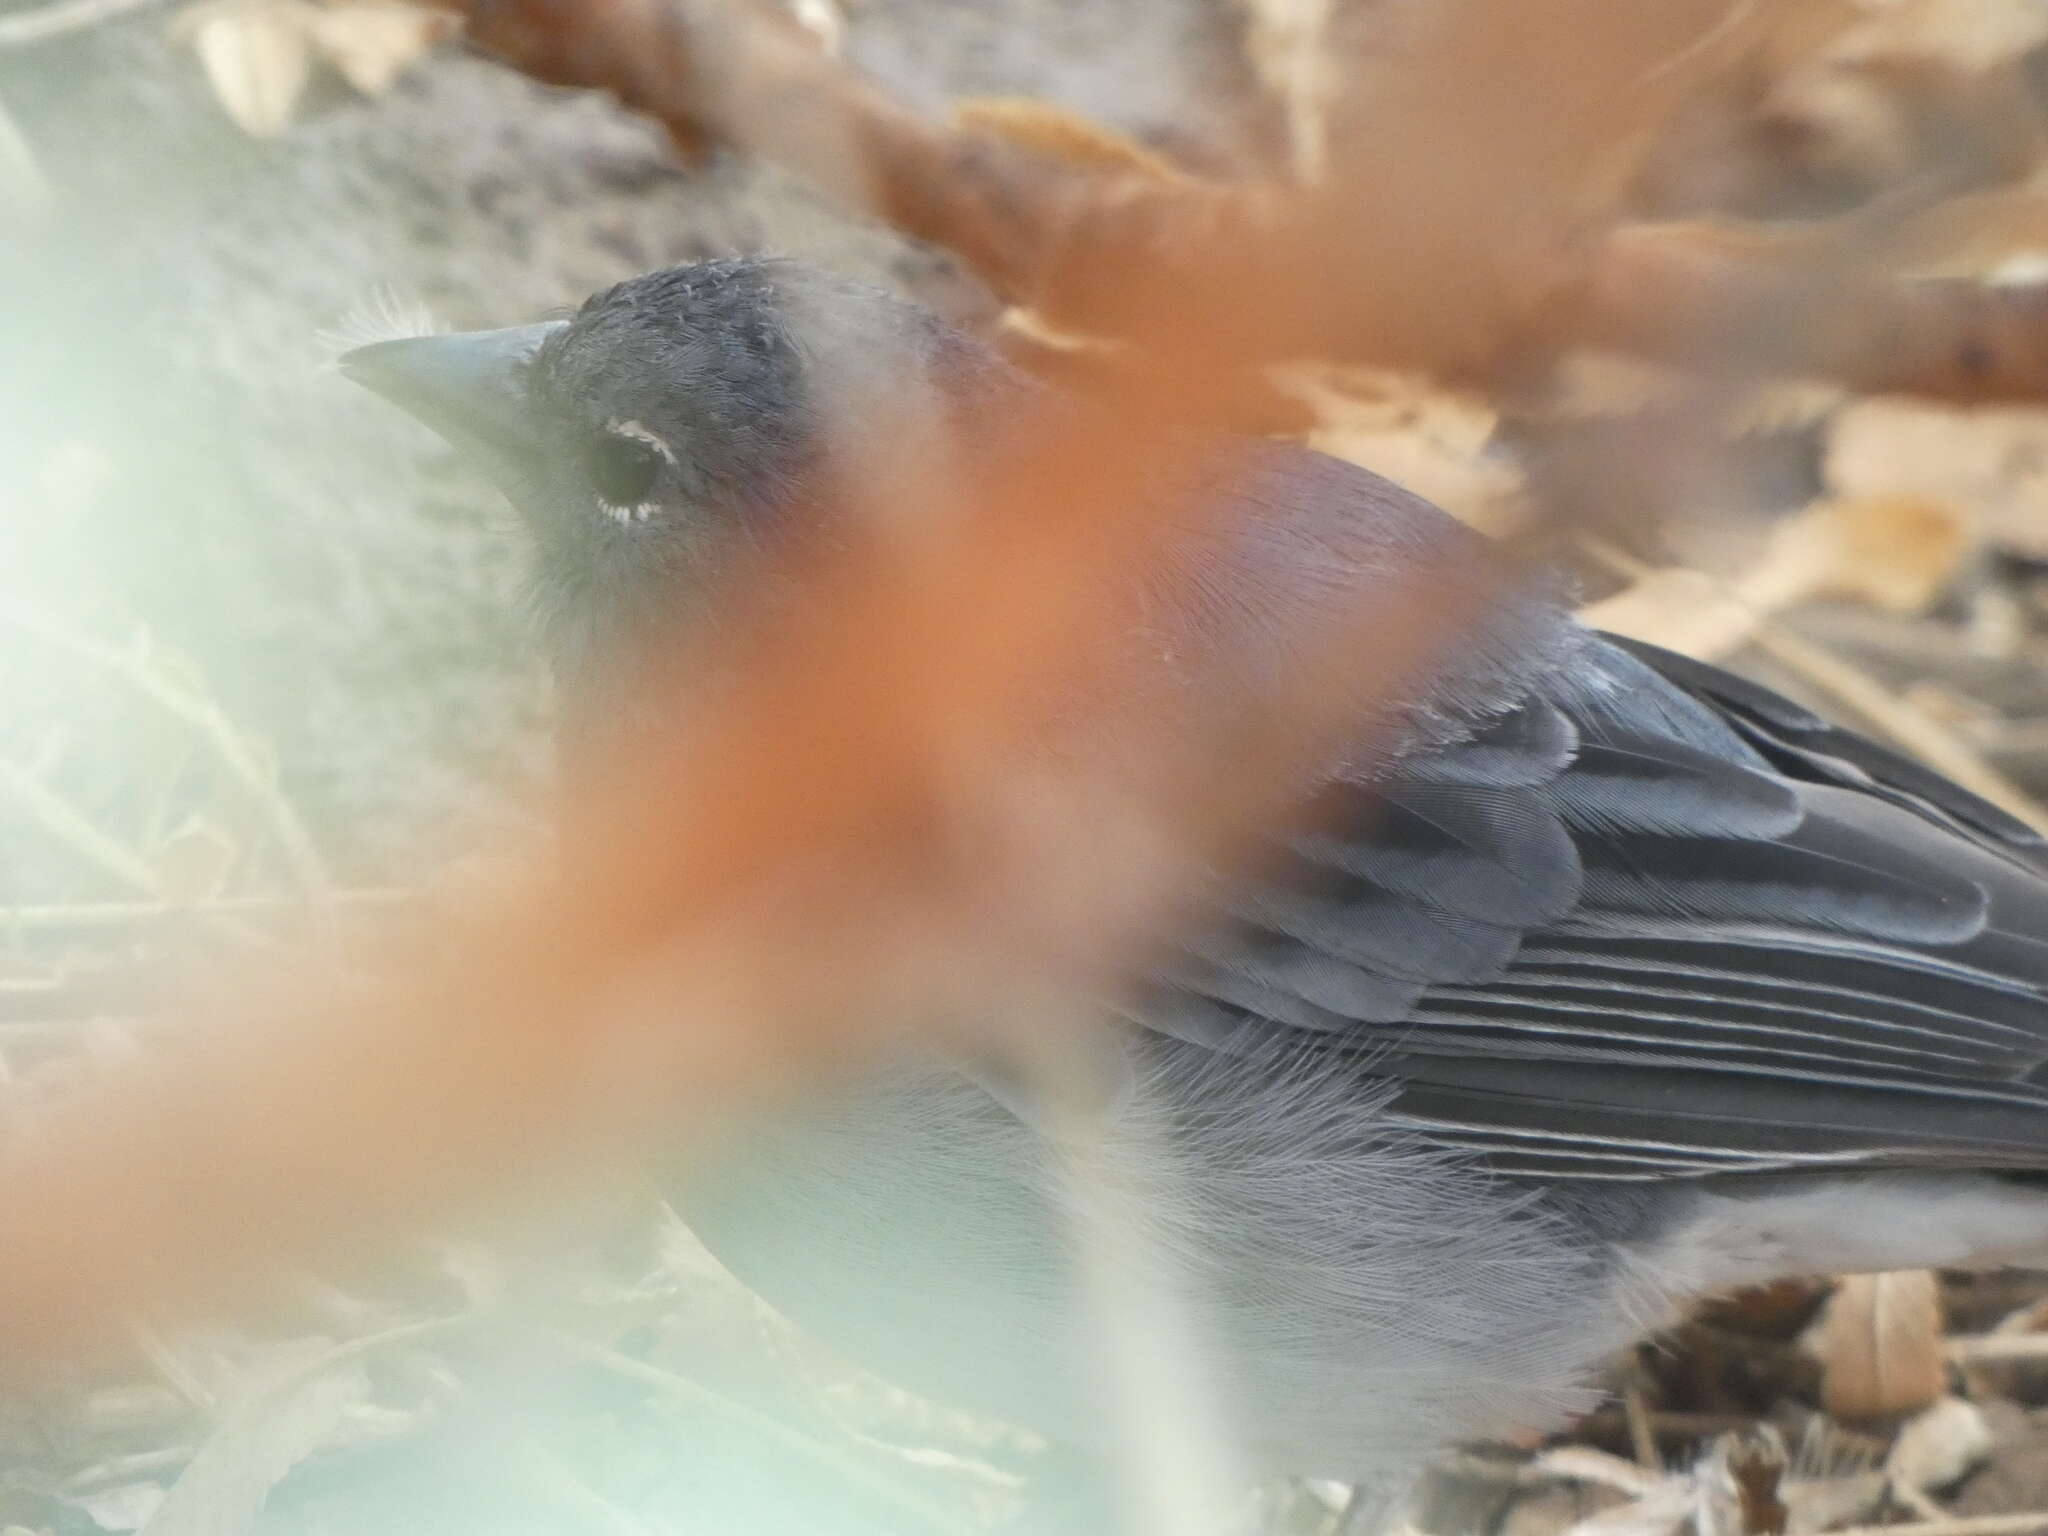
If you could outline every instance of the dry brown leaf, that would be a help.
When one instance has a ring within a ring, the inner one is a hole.
[[[1803,5],[1785,5],[1758,39],[1750,59],[1755,76],[1765,81],[1778,80],[1829,55],[1866,20],[1871,0],[1811,0]]]
[[[1861,0],[1862,20],[1843,35],[1829,52],[1832,58],[1844,62],[1936,61],[1964,71],[1979,71],[2018,58],[2048,39],[2048,10],[2030,0]]]
[[[1551,379],[1545,415],[1562,420],[1596,419],[1631,415],[1676,403],[1685,388],[1685,376],[1676,368],[1612,351],[1580,349],[1560,359]]]
[[[1901,495],[1867,497],[1818,502],[1774,530],[1762,568],[1745,578],[1740,587],[1751,602],[1778,610],[1809,598],[1840,597],[1868,603],[1907,616],[1924,610],[1952,581],[1978,542],[1974,520],[1952,501]]]
[[[1244,49],[1256,77],[1281,108],[1287,128],[1290,162],[1297,178],[1306,185],[1321,181],[1328,171],[1328,121],[1340,85],[1328,32],[1332,0],[1239,0],[1247,14]]]
[[[1942,1343],[1942,1316],[1937,1277],[1930,1270],[1844,1276],[1803,1341],[1822,1367],[1821,1395],[1824,1408],[1834,1417],[1852,1423],[1893,1418],[1924,1409],[1943,1395],[1946,1382]]]
[[[2029,407],[1947,408],[1894,399],[1872,399],[1848,406],[1834,418],[1822,468],[1828,488],[1840,499],[1921,498],[1970,511],[1987,543],[2033,557],[2048,555],[2048,411]]]
[[[1747,641],[1763,615],[1740,597],[1729,583],[1699,571],[1675,567],[1649,571],[1619,593],[1580,608],[1579,619],[1592,627],[1709,660],[1727,655]]]
[[[1505,457],[1487,453],[1499,417],[1495,408],[1479,395],[1445,388],[1418,376],[1382,370],[1302,362],[1270,371],[1277,390],[1308,407],[1315,421],[1306,441],[1318,451],[1364,466],[1437,504],[1481,531],[1502,532],[1513,526],[1520,512],[1521,474]]]
[[[1773,147],[1790,146],[1807,173],[1843,177],[1870,187],[1891,185],[1931,168],[1934,159],[1978,159],[1980,172],[2013,173],[2031,158],[2034,116],[2013,62],[2048,38],[2048,11],[2028,0],[1856,0],[1852,5],[1814,13],[1804,25],[1780,31],[1758,72],[1770,83],[1753,109],[1757,120],[1771,125]],[[1936,121],[1950,125],[1947,137],[1929,130]],[[1967,145],[1952,130],[1966,123]]]
[[[2048,252],[2048,187],[2038,177],[2018,186],[1997,188],[1944,200],[1906,220],[1883,244],[1883,259],[1909,275],[1927,278],[1981,277],[2000,282],[2039,281],[2038,264]]]
[[[843,49],[846,26],[846,19],[837,0],[791,0],[791,11],[797,22],[813,35],[828,54],[837,56]]]
[[[1582,349],[1562,357],[1554,371],[1541,404],[1541,420],[1578,421],[1624,417],[1684,406],[1689,398],[1689,378],[1676,367],[1609,351]],[[1813,428],[1842,404],[1846,393],[1838,387],[1817,382],[1782,380],[1759,385],[1717,411],[1719,425],[1731,440]]]
[[[309,76],[312,52],[308,8],[294,0],[207,0],[182,16],[181,25],[188,30],[209,80],[222,107],[239,127],[256,137],[270,137],[283,131]]]
[[[1946,587],[1976,544],[1970,520],[1950,503],[1906,497],[1817,502],[1774,527],[1761,555],[1744,571],[1730,579],[1683,567],[1633,571],[1637,579],[1621,592],[1582,608],[1580,618],[1590,625],[1709,660],[1725,656],[1749,641],[1761,623],[1805,601],[1822,597],[1847,597],[1902,614],[1921,611]]]
[[[1747,1287],[1706,1300],[1693,1313],[1695,1320],[1716,1330],[1731,1330],[1751,1337],[1789,1341],[1806,1326],[1832,1284],[1822,1278],[1800,1277]]]
[[[370,96],[382,94],[407,67],[456,31],[457,19],[446,11],[402,3],[379,3],[370,2],[323,7],[309,14],[310,32],[320,52],[357,91]]]
[[[1838,178],[1867,187],[1894,185],[1912,176],[1923,160],[1921,138],[1904,94],[1884,72],[1830,59],[1783,81],[1767,100],[1760,114],[1777,132],[1801,145],[1801,168],[1811,177]]]
[[[1955,1396],[1945,1396],[1904,1424],[1886,1458],[1885,1471],[1900,1485],[1926,1494],[1953,1485],[1990,1455],[1995,1438],[1982,1412],[1974,1405]]]
[[[1826,573],[1825,565],[1795,569],[1802,558],[1811,561],[1816,549],[1825,557],[1827,542],[1801,540],[1795,527],[1788,558],[1775,568],[1769,560],[1736,588],[1689,571],[1653,571],[1624,553],[1591,538],[1580,540],[1587,553],[1612,570],[1634,578],[1636,586],[1604,604],[1591,605],[1580,614],[1588,622],[1676,648],[1689,643],[1701,648],[1690,653],[1710,660],[1720,653],[1709,648],[1753,640],[1766,657],[1830,700],[1851,720],[1860,721],[1939,772],[2033,826],[2048,831],[2048,811],[1965,743],[1859,669],[1781,625],[1764,626],[1762,604],[1788,601]],[[1683,606],[1693,593],[1720,603],[1710,612],[1690,612]]]
[[[470,16],[473,42],[546,84],[607,89],[659,119],[685,154],[728,143],[785,165],[861,211],[955,252],[1007,302],[1032,304],[1065,331],[1205,335],[1247,364],[1314,354],[1483,378],[1557,345],[1598,344],[1696,365],[1740,336],[1754,370],[1964,399],[2038,397],[2042,376],[2034,307],[1941,285],[1905,285],[1884,272],[1815,277],[1812,250],[1732,250],[1612,221],[1624,213],[1662,135],[1687,101],[1753,59],[1758,38],[1785,30],[1787,12],[1838,11],[1844,0],[1722,1],[1393,7],[1370,60],[1371,88],[1348,92],[1333,123],[1350,145],[1427,145],[1429,154],[1348,154],[1317,195],[1301,197],[1267,179],[1162,183],[1128,169],[1105,175],[1006,142],[1000,133],[939,128],[831,59],[784,7],[761,0],[675,14],[661,8],[435,0]],[[1146,274],[1134,293],[1122,274]]]

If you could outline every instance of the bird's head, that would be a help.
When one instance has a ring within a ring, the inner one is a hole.
[[[671,621],[712,597],[736,563],[764,557],[831,528],[846,474],[913,450],[903,435],[916,424],[946,426],[1008,373],[993,352],[932,314],[878,290],[790,260],[738,258],[641,275],[592,297],[573,318],[502,330],[409,338],[357,348],[340,359],[344,373],[411,412],[476,462],[518,507],[535,540],[535,596],[559,667],[598,666],[639,620]]]
[[[931,494],[1041,470],[1043,434],[1007,430],[1064,407],[985,344],[930,312],[865,285],[791,260],[716,260],[639,276],[592,297],[573,318],[506,330],[383,341],[345,354],[343,371],[429,424],[492,476],[522,513],[534,537],[534,592],[572,739],[632,725],[642,665],[674,654],[644,643],[728,611],[724,599],[740,596],[754,611],[803,598],[805,558],[922,512],[971,505],[973,499]],[[1440,511],[1365,470],[1295,446],[1189,435],[1147,479],[1145,493],[1192,509],[1171,548],[1131,575],[1126,662],[1156,687],[1185,690],[1219,720],[1284,686],[1340,628],[1391,599],[1418,570],[1482,570],[1481,544]],[[1491,606],[1464,642],[1472,655],[1408,708],[1415,737],[1454,734],[1560,653],[1548,590]],[[1082,695],[1103,682],[1094,674],[1072,685]]]

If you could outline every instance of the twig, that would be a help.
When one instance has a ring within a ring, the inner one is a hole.
[[[1810,641],[1775,623],[1759,624],[1751,639],[1758,649],[1877,728],[1903,748],[1961,786],[2042,831],[2048,833],[2048,810],[1924,711],[1885,688],[1864,673]]]
[[[223,916],[284,916],[303,909],[299,898],[252,894],[216,897],[188,902],[146,901],[117,901],[0,906],[0,931],[67,931],[123,927],[171,918]],[[333,904],[344,911],[373,912],[396,909],[408,896],[400,888],[340,888],[330,893]]]
[[[1419,40],[1346,113],[1350,153],[1319,189],[1145,176],[1061,162],[993,133],[928,124],[832,58],[780,7],[749,0],[695,0],[681,7],[563,0],[437,0],[469,16],[472,40],[542,82],[607,89],[665,124],[686,152],[729,143],[794,170],[863,212],[956,252],[1006,299],[1038,308],[1061,330],[1116,333],[1118,273],[1142,268],[1185,309],[1239,316],[1238,337],[1262,362],[1307,354],[1470,377],[1494,375],[1546,353],[1590,343],[1693,365],[1834,379],[1857,389],[1969,400],[2036,399],[2048,393],[2048,289],[1903,279],[1853,260],[1877,233],[1867,212],[1781,234],[1706,224],[1611,225],[1622,191],[1667,114],[1736,56],[1778,8],[1749,4],[1567,9],[1433,5]]]
[[[1754,1416],[1734,1413],[1686,1412],[1659,1409],[1648,1412],[1647,1421],[1654,1436],[1661,1441],[1702,1441],[1721,1434],[1745,1429],[1754,1423]],[[1626,1436],[1631,1432],[1619,1408],[1609,1406],[1597,1410],[1580,1422],[1582,1431],[1597,1428],[1600,1439],[1609,1436]]]
[[[1900,691],[1916,681],[1939,681],[1988,706],[2000,717],[2021,721],[2042,711],[2041,679],[2048,662],[2048,649],[2034,643],[2009,656],[1986,655],[1974,649],[1960,629],[1931,619],[1908,620],[1847,602],[1809,606],[1786,617],[1787,626],[1845,656]]]
[[[132,890],[165,902],[156,873],[141,857],[102,830],[65,797],[12,763],[0,758],[0,796],[13,801],[31,819],[67,847]]]
[[[508,1459],[515,1476],[528,1483],[536,1493],[582,1525],[609,1536],[655,1536],[654,1528],[603,1496],[536,1435],[519,1435],[517,1453]]]
[[[333,882],[312,840],[292,807],[280,794],[252,748],[227,716],[210,700],[169,685],[163,677],[117,649],[11,607],[0,607],[0,622],[102,669],[195,731],[266,818],[294,874],[302,895],[321,912],[332,912]]]
[[[1067,1036],[1061,1022],[1085,1014],[1085,1002],[1055,994],[1016,1006],[1007,1038],[1066,1046],[1043,1052],[1029,1085],[1050,1122],[1062,1213],[1073,1235],[1074,1263],[1102,1400],[1122,1453],[1116,1465],[1126,1485],[1134,1532],[1152,1536],[1221,1536],[1233,1525],[1232,1496],[1247,1483],[1225,1426],[1211,1366],[1218,1341],[1204,1334],[1173,1250],[1157,1234],[1146,1213],[1175,1205],[1173,1182],[1180,1169],[1166,1145],[1128,1150],[1112,1146],[1112,1131],[1134,1138],[1146,1134],[1145,1119],[1104,1110],[1119,1103],[1102,1050]]]
[[[136,1036],[162,1021],[131,1018],[111,1019],[103,1014],[95,1013],[76,1017],[42,1017],[8,1021],[0,1024],[0,1045],[42,1042],[58,1039],[69,1041],[91,1026],[97,1024],[116,1023]]]
[[[1588,1446],[1564,1446],[1540,1453],[1529,1466],[1548,1477],[1588,1482],[1620,1491],[1632,1497],[1642,1497],[1660,1485],[1665,1479],[1659,1471],[1641,1467],[1630,1461]]]
[[[1944,1342],[1943,1351],[1948,1360],[1961,1364],[2048,1359],[2048,1333],[2015,1333],[2008,1335],[1988,1335],[1953,1337]]]
[[[1715,357],[1751,374],[1787,374],[1829,380],[1863,393],[1904,393],[1958,401],[2037,400],[2048,393],[2048,285],[1989,286],[1972,280],[1903,278],[1885,271],[1812,263],[1808,250],[1730,240],[1725,231],[1706,224],[1635,226],[1614,231],[1590,254],[1578,313],[1567,322],[1573,339],[1684,365]]]
[[[1648,74],[1650,79],[1676,72],[1689,62],[1709,53],[1717,44],[1739,33],[1752,19],[1757,0],[1736,0],[1724,15],[1717,19],[1710,29],[1671,57],[1656,63]]]
[[[1892,1499],[1926,1523],[1943,1524],[1951,1518],[1941,1506],[1924,1491],[1897,1477],[1891,1477],[1887,1483],[1887,1492]]]
[[[62,1487],[63,1496],[74,1499],[97,1490],[138,1482],[167,1480],[167,1475],[174,1476],[191,1458],[194,1448],[189,1444],[170,1444],[105,1459],[74,1474]]]
[[[72,850],[125,885],[149,897],[151,905],[170,911],[178,905],[166,894],[155,870],[139,855],[101,829],[66,798],[5,759],[0,759],[0,799],[11,799],[33,821]],[[196,918],[222,935],[246,943],[262,936],[229,914],[197,912]]]
[[[817,1440],[752,1407],[717,1392],[699,1382],[565,1332],[550,1330],[546,1337],[561,1350],[620,1377],[637,1383],[671,1400],[706,1409],[820,1465],[914,1517],[920,1526],[941,1532],[954,1531],[959,1513],[881,1474],[856,1457]]]
[[[1654,1474],[1663,1471],[1663,1463],[1656,1444],[1655,1432],[1642,1389],[1632,1382],[1622,1392],[1621,1401],[1629,1436],[1631,1450],[1637,1465]]]
[[[686,152],[726,143],[786,166],[862,212],[955,251],[1005,298],[1040,309],[1060,330],[1128,336],[1136,316],[1126,273],[1143,270],[1159,303],[1228,320],[1214,329],[1267,361],[1310,353],[1467,372],[1519,357],[1559,296],[1610,292],[1614,284],[1587,282],[1584,221],[1610,206],[1661,121],[1747,29],[1696,47],[1729,12],[1724,0],[1680,0],[1618,11],[1604,0],[1573,0],[1544,8],[1432,5],[1399,63],[1357,96],[1346,136],[1358,150],[1314,192],[1271,182],[1173,181],[1063,162],[995,134],[930,124],[821,51],[782,7],[757,0],[696,0],[679,7],[580,0],[439,0],[469,16],[471,41],[539,80],[606,89],[662,122]],[[1394,222],[1367,210],[1401,207]],[[1530,57],[1548,45],[1550,69]]]
[[[201,1416],[210,1420],[220,1412],[218,1396],[208,1388],[155,1328],[138,1320],[131,1320],[128,1331],[139,1352],[166,1386]]]
[[[1957,784],[2048,833],[2048,810],[1921,709],[1813,641],[1789,630],[1731,589],[1730,600],[1741,608],[1747,642]],[[1581,539],[1582,547],[1610,570],[1639,582],[1655,574],[1650,566],[1604,540]]]

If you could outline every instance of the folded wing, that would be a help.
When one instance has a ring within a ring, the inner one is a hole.
[[[1149,1027],[1250,1056],[1303,1031],[1363,1076],[1402,1083],[1393,1113],[1505,1170],[1556,1177],[1639,1178],[1838,1163],[2048,1168],[2048,948],[2048,857],[2031,829],[1927,771],[1719,669],[1637,645],[1596,637],[1565,673],[1547,678],[1464,740],[1398,759],[1368,780],[1329,785],[1308,825],[1221,899],[1217,920],[1189,939],[1132,1011]]]

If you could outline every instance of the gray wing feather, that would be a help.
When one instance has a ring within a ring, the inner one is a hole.
[[[1843,1162],[2048,1167],[2048,995],[2048,860],[2031,830],[1941,779],[1754,686],[1692,661],[1600,639],[1513,705],[1475,722],[1466,736],[1396,760],[1374,780],[1329,785],[1304,831],[1276,846],[1260,874],[1231,888],[1218,917],[1131,1010],[1144,1023],[1225,1051],[1268,1049],[1273,1032],[1313,1031],[1337,1069],[1401,1085],[1391,1113],[1508,1171],[1554,1178],[1644,1178]]]

